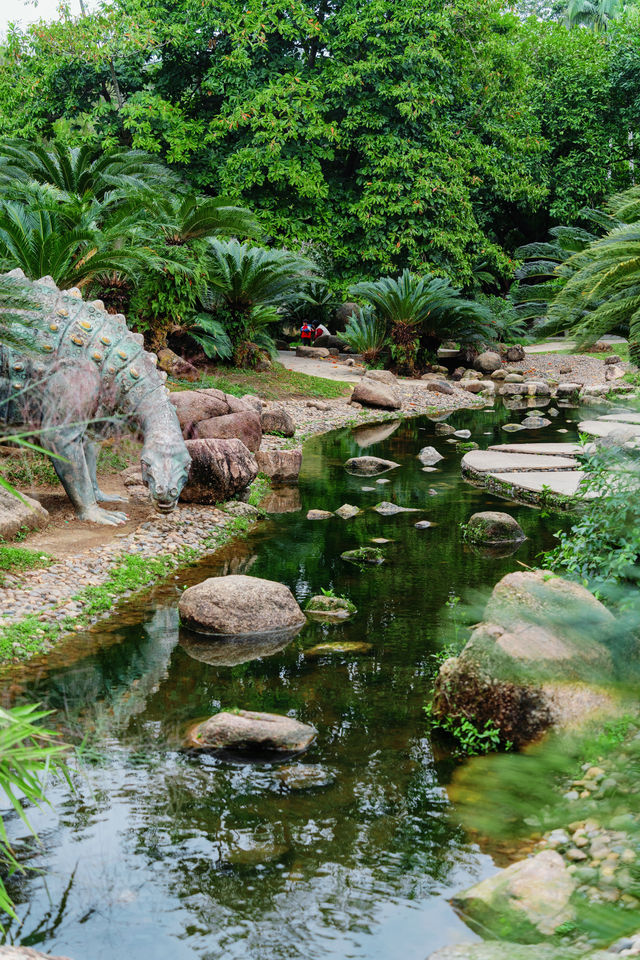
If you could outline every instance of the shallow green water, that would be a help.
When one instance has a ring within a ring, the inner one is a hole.
[[[443,943],[474,938],[446,902],[452,892],[493,871],[493,864],[456,826],[446,792],[447,763],[436,763],[422,712],[429,688],[430,657],[453,632],[446,605],[449,596],[486,593],[500,577],[522,563],[533,564],[558,524],[527,507],[507,505],[530,537],[511,558],[489,559],[463,544],[458,525],[478,509],[505,508],[504,502],[461,482],[455,446],[434,435],[434,423],[424,417],[402,423],[386,440],[362,448],[373,436],[346,430],[307,443],[299,491],[301,510],[271,516],[244,540],[157,590],[145,601],[123,606],[113,620],[86,634],[18,680],[22,695],[56,708],[74,737],[87,732],[100,749],[75,778],[75,793],[63,784],[50,791],[55,810],[33,811],[43,847],[30,842],[18,820],[9,821],[20,859],[39,871],[10,881],[21,923],[10,926],[7,939],[80,960],[135,960],[349,958],[421,960]],[[245,572],[287,583],[301,602],[324,586],[351,598],[359,610],[353,621],[332,627],[311,622],[287,648],[273,655],[234,666],[213,665],[193,658],[181,644],[176,605],[182,586],[228,572]],[[287,792],[269,764],[241,765],[182,753],[179,742],[187,724],[214,712],[224,706],[289,713],[318,727],[318,739],[298,762],[320,764],[335,774],[334,785],[307,792]],[[449,421],[483,445],[506,440],[499,424],[522,416],[504,410],[455,413]],[[383,519],[369,510],[353,520],[306,521],[311,507],[334,509],[346,502],[366,508],[385,498],[421,511]],[[347,475],[341,464],[359,453],[373,453],[402,463],[385,484]],[[369,543],[373,537],[388,537],[383,566],[361,570],[340,559],[341,551]],[[372,650],[360,655],[304,656],[315,643],[333,641],[367,641]],[[576,431],[560,417],[545,431],[518,433],[517,440],[572,440]],[[436,472],[424,473],[415,454],[429,443],[446,455]],[[427,530],[414,529],[420,518],[433,522]]]

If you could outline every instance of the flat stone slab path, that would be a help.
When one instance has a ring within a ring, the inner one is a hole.
[[[603,418],[596,420],[590,420],[579,422],[579,428],[580,432],[592,436],[601,437],[605,437],[622,430],[634,433],[636,435],[640,435],[640,422],[620,419],[614,420]]]
[[[593,444],[582,445],[574,442],[546,443],[541,442],[529,443],[524,442],[492,445],[486,450],[469,451],[463,458],[461,465],[463,476],[503,496],[537,504],[549,493],[559,497],[559,503],[569,503],[573,498],[597,496],[595,492],[586,494],[580,491],[580,485],[585,477],[585,471],[580,468],[580,463],[573,456],[582,450],[588,452],[594,448]],[[640,413],[635,411],[623,411],[618,413],[605,415],[597,419],[584,421],[579,424],[579,431],[594,437],[605,437],[622,430],[640,437]],[[611,473],[611,484],[615,483],[615,474]]]
[[[500,449],[503,445],[492,446],[487,450],[474,450],[469,452],[463,457],[462,464],[463,471],[467,470],[473,473],[484,473],[534,471],[545,471],[574,470],[578,468],[578,463],[574,458],[560,455],[548,455],[540,453],[504,452]]]
[[[576,442],[542,443],[519,443],[492,445],[489,449],[507,453],[543,454],[550,456],[564,456],[569,457],[576,454],[585,449],[582,445]]]

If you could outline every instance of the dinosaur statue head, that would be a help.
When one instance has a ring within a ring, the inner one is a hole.
[[[148,487],[152,501],[159,512],[168,513],[175,509],[181,492],[188,478],[191,458],[183,441],[171,443],[153,436],[145,440],[141,456],[141,469],[143,481]]]

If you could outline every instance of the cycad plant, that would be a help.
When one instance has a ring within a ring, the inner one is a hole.
[[[180,179],[155,157],[142,151],[123,148],[106,151],[90,146],[74,148],[58,142],[44,143],[6,139],[0,142],[0,187],[5,188],[18,181],[49,185],[65,193],[79,197],[92,197],[102,201],[106,194],[115,190],[133,192],[149,187],[166,192],[181,190]]]
[[[628,334],[630,354],[636,361],[640,360],[640,188],[635,187],[609,200],[608,210],[616,225],[601,238],[594,240],[567,260],[563,266],[566,276],[564,284],[549,305],[547,321],[541,330],[545,335],[565,331],[577,339],[577,349],[582,349],[594,343],[604,334],[614,331]]]
[[[236,240],[209,239],[206,258],[208,286],[203,302],[204,308],[221,320],[229,336],[236,356],[241,343],[250,339],[255,328],[278,319],[277,309],[298,298],[300,292],[314,275],[315,267],[311,261],[283,250],[276,250],[241,244]]]
[[[392,356],[401,372],[411,375],[415,373],[419,350],[432,355],[444,340],[454,339],[468,344],[493,338],[491,311],[486,307],[463,297],[460,289],[453,287],[448,279],[431,275],[419,277],[406,270],[397,278],[386,277],[374,282],[362,282],[350,287],[350,296],[363,299],[373,306],[378,316],[386,323],[391,346]]]
[[[71,225],[66,217],[51,210],[14,201],[0,203],[0,272],[19,267],[32,281],[47,275],[52,276],[58,286],[63,289],[75,286],[82,287],[99,277],[121,272],[133,274],[140,264],[140,253],[130,248],[117,248],[112,237],[98,228],[81,224]]]
[[[380,360],[382,355],[389,343],[385,322],[377,317],[371,305],[367,305],[350,315],[344,330],[340,337],[350,348],[354,352],[361,355],[367,364],[376,365]]]

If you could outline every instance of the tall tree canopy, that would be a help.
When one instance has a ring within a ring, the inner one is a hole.
[[[326,261],[343,283],[402,270],[448,272],[457,283],[469,284],[479,261],[505,280],[511,274],[510,249],[612,191],[627,186],[636,147],[630,104],[640,104],[637,30],[625,25],[625,17],[604,34],[510,14],[499,0],[299,0],[117,0],[91,15],[10,32],[0,53],[0,133],[146,150],[169,162],[197,191],[226,196],[259,212],[268,237]]]

